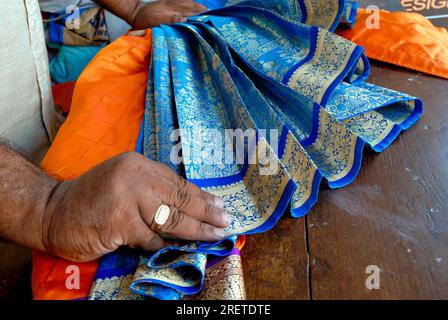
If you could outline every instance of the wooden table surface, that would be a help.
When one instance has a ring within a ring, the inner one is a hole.
[[[285,216],[273,230],[264,234],[250,236],[243,252],[243,259],[247,293],[250,299],[448,299],[448,81],[393,66],[374,62],[370,82],[423,98],[425,110],[421,120],[398,138],[390,147],[380,154],[366,149],[360,174],[353,183],[343,189],[331,190],[327,187],[321,188],[318,203],[306,218],[296,220]],[[371,265],[377,266],[380,271],[380,290],[368,290],[365,284],[367,276],[366,268]]]
[[[320,193],[318,203],[307,217],[296,220],[285,216],[272,231],[249,237],[243,252],[245,280],[249,299],[407,299],[448,298],[448,81],[380,63],[373,63],[371,82],[421,97],[425,103],[425,113],[418,123],[398,138],[390,148],[380,154],[366,150],[361,171],[354,183],[342,189],[333,190],[323,187]],[[0,240],[0,299],[11,298],[30,298],[30,251]],[[366,267],[370,265],[377,265],[380,269],[380,290],[366,290]]]

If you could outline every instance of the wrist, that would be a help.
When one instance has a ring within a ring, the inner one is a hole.
[[[29,211],[21,225],[23,226],[24,231],[17,234],[27,235],[23,244],[28,247],[42,251],[47,251],[47,246],[46,246],[51,218],[54,213],[54,209],[57,205],[59,195],[58,194],[62,182],[56,180],[47,176],[44,182],[36,192],[36,194],[33,198],[35,199],[35,203],[31,206]]]
[[[146,5],[147,4],[141,1],[136,1],[136,3],[132,10],[131,11],[127,20],[127,23],[133,27],[131,28],[135,28],[139,14],[141,11]]]

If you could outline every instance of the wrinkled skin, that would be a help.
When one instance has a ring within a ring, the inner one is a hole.
[[[167,24],[181,22],[185,22],[188,17],[196,15],[207,10],[207,8],[202,5],[190,0],[160,0],[155,2],[144,4],[140,3],[135,10],[133,19],[131,24],[134,29],[144,29],[163,24]]]
[[[159,163],[148,160],[135,153],[126,153],[103,163],[77,179],[59,183],[51,196],[43,218],[43,245],[46,251],[74,261],[88,261],[115,250],[120,246],[126,245],[150,251],[158,250],[171,242],[162,238],[161,233],[164,237],[189,240],[218,241],[224,237],[223,228],[229,224],[229,216],[225,213],[223,200],[203,191],[175,174],[170,168]],[[157,225],[154,221],[155,214],[162,203],[168,205],[172,211],[164,226]]]

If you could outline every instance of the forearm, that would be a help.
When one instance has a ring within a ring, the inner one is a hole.
[[[43,250],[42,227],[42,219],[45,212],[45,207],[58,183],[57,181],[47,176],[44,172],[4,145],[0,144],[0,236],[14,242],[27,247]]]
[[[134,22],[136,15],[141,8],[145,4],[138,0],[93,0],[103,7],[116,15],[126,21],[129,25],[134,25]]]

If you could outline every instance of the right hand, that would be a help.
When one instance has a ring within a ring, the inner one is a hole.
[[[58,183],[53,190],[41,220],[42,247],[46,251],[73,261],[82,262],[96,259],[125,245],[149,251],[154,251],[170,244],[169,238],[214,242],[224,238],[223,228],[230,224],[230,216],[225,213],[223,200],[203,191],[180,177],[167,166],[147,159],[135,153],[125,153],[109,160],[95,167],[77,179]],[[155,215],[161,204],[169,205],[171,211],[168,220],[162,227],[153,222]]]
[[[144,29],[149,28],[163,24],[168,24],[182,22],[186,22],[188,17],[196,15],[208,10],[202,5],[191,0],[160,0],[147,3],[140,2],[136,8],[134,13],[132,16],[130,23],[134,29]]]

